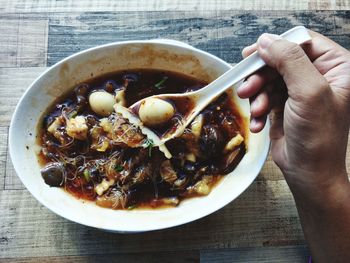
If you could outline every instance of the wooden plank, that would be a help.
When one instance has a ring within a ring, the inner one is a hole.
[[[123,254],[100,255],[78,256],[72,256],[52,257],[16,258],[9,258],[1,259],[1,263],[35,263],[39,262],[44,263],[59,263],[63,262],[76,263],[97,263],[101,262],[116,263],[120,262],[137,263],[141,262],[144,263],[155,263],[159,262],[164,263],[192,262],[196,263],[200,260],[198,251],[180,251],[176,252],[161,252],[145,253]]]
[[[205,250],[200,252],[200,263],[214,263],[218,262],[223,263],[239,263],[243,262],[256,263],[288,263],[303,262],[307,262],[310,254],[308,250],[305,246],[287,246],[283,247],[261,247],[245,248]]]
[[[309,0],[308,7],[308,9],[315,10],[329,10],[333,9],[337,6],[337,2],[336,4],[335,1],[313,0]]]
[[[61,256],[76,255],[106,255],[118,253],[138,253],[158,251],[171,251],[230,248],[249,246],[299,245],[305,243],[292,197],[284,181],[265,181],[255,183],[235,201],[213,214],[195,222],[167,230],[129,235],[109,233],[75,224],[59,217],[40,205],[26,190],[7,190],[0,192],[0,208],[2,212],[0,224],[0,258]]]
[[[272,158],[271,155],[269,155],[259,175],[256,180],[260,181],[269,180],[283,180],[284,178],[283,174],[282,173],[275,163],[274,163]],[[348,172],[349,180],[350,178],[350,135],[349,133],[348,142],[346,156],[346,162],[345,160],[346,165],[346,169]]]
[[[161,38],[168,38],[183,41],[213,54],[231,63],[235,63],[241,60],[241,50],[246,46],[256,41],[259,35],[265,32],[281,33],[296,25],[303,25],[322,33],[334,39],[347,48],[350,48],[350,34],[345,25],[350,23],[350,17],[346,11],[335,12],[331,11],[314,12],[306,11],[253,11],[249,12],[233,11],[201,11],[195,12],[189,11],[187,12],[124,12],[83,13],[66,15],[54,14],[50,17],[49,26],[48,65],[52,65],[63,58],[76,52],[91,47],[111,42],[127,40]],[[334,24],[337,18],[342,19],[342,23]],[[344,33],[339,35],[340,30]]]
[[[284,180],[284,177],[281,171],[278,167],[274,162],[270,153],[265,163],[256,180],[258,181],[273,180]]]
[[[34,2],[30,0],[18,1],[14,1],[0,0],[0,11],[3,13],[20,13],[43,12],[95,12],[118,11],[124,12],[137,11],[185,11],[192,10],[201,11],[224,10],[256,10],[254,11],[263,10],[350,10],[350,0],[299,0],[293,1],[283,0],[279,1],[267,0],[252,0],[248,1],[242,0],[223,0],[219,1],[213,0],[202,1],[170,0],[151,0],[147,1],[137,0],[125,0],[119,1],[105,0],[99,1],[95,0],[91,1],[75,0],[60,1],[38,0]]]
[[[33,68],[0,68],[0,93],[1,98],[7,98],[0,103],[0,120],[1,126],[9,126],[12,114],[19,99],[30,84],[39,74],[43,72],[46,68],[38,67]]]
[[[1,97],[6,98],[5,103],[0,103],[0,121],[1,125],[9,125],[13,113],[16,105],[19,99],[30,84],[39,74],[43,72],[47,68],[38,67],[33,68],[0,68],[0,91]],[[5,164],[0,166],[0,183],[1,189],[25,189],[25,188],[18,177],[15,173],[8,151],[4,156],[0,155],[0,163],[2,163],[2,158],[4,158]],[[0,127],[2,129],[6,129],[6,136],[0,133],[1,144],[3,144],[7,151],[7,127]]]
[[[8,127],[4,126],[0,126],[0,191],[4,189],[5,185],[5,172],[6,168],[7,150],[7,143],[8,131]]]
[[[0,66],[6,67],[37,66],[43,66],[46,62],[46,52],[48,48],[48,64],[51,65],[63,58],[78,51],[94,46],[115,41],[135,39],[164,38],[171,38],[183,41],[212,53],[229,62],[238,62],[241,58],[241,51],[245,46],[254,42],[262,32],[280,33],[293,26],[303,24],[310,28],[330,36],[344,46],[350,49],[350,40],[349,25],[350,16],[348,11],[324,11],[320,12],[300,11],[253,11],[249,12],[233,11],[189,11],[185,12],[114,12],[92,13],[72,13],[68,14],[60,13],[25,14],[19,15],[12,14],[3,15],[0,20],[1,30],[6,33],[0,41],[0,55],[1,59]],[[47,45],[48,24],[49,22],[49,42]]]
[[[350,2],[349,0],[309,0],[308,7],[309,10],[349,10]]]
[[[349,36],[348,34],[350,31],[350,11],[345,12],[337,11],[336,10],[336,15],[334,16],[336,28],[337,30],[336,32],[339,38],[340,37],[344,36]],[[350,38],[348,37],[346,41],[350,41]]]
[[[123,0],[119,1],[105,0],[100,1],[96,0],[90,1],[77,0],[57,1],[41,0],[33,1],[29,0],[17,1],[0,0],[0,12],[5,13],[52,12],[94,12],[117,11],[125,12],[134,11],[183,11],[194,10],[198,11],[219,10],[306,10],[310,8],[316,9],[320,6],[316,4],[309,4],[309,2],[316,2],[312,0],[297,0],[293,1],[283,0],[279,1],[267,0],[252,0],[248,1],[242,0],[223,0],[219,1],[213,0],[202,1],[198,0],[189,1],[183,0],[150,0],[146,1],[138,0]],[[349,8],[349,4],[348,0],[335,2],[330,0],[316,1],[319,2],[329,2],[333,4],[321,5],[333,9],[338,8],[342,9]]]
[[[18,30],[19,16],[15,15],[11,20],[7,18],[6,22],[1,17],[0,22],[1,20],[0,27],[0,32],[4,32],[4,33],[0,41],[0,57],[1,59],[0,64],[2,67],[12,65],[16,65],[17,55],[17,34]]]
[[[5,169],[4,189],[7,190],[21,190],[25,189],[25,187],[16,173],[11,160],[9,152],[7,152]]]
[[[18,67],[41,66],[46,66],[47,37],[48,35],[48,21],[45,19],[42,20],[34,16],[30,19],[22,19],[20,15],[15,15],[13,16],[4,16],[0,17],[0,32],[2,32],[2,36],[0,39],[0,67]]]

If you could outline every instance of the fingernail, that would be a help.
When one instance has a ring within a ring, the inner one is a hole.
[[[264,33],[259,38],[257,42],[258,46],[263,49],[267,49],[275,40],[280,39],[281,39],[281,37],[277,35],[272,34]]]
[[[257,120],[254,118],[253,117],[250,121],[250,125],[249,126],[251,130],[254,130],[256,128],[257,124]]]
[[[242,84],[240,86],[239,85],[237,89],[237,93],[241,93],[243,90],[244,92],[244,90],[247,85],[248,80],[244,80]]]
[[[261,99],[260,100],[260,96],[257,96],[252,102],[250,106],[251,108],[251,112],[255,110],[257,108],[259,108]]]

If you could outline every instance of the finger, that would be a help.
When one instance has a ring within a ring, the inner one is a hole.
[[[275,110],[277,109],[273,110],[272,110],[269,116],[270,116],[271,125],[270,132],[270,136],[271,140],[277,140],[283,137],[284,136],[283,121],[284,110],[282,109]]]
[[[324,54],[331,50],[341,50],[346,52],[347,54],[347,50],[335,42],[328,38],[318,33],[311,30],[308,30],[309,34],[310,34],[312,39],[310,43],[303,45],[303,48],[305,52],[312,62]]]
[[[257,50],[257,44],[255,43],[251,45],[246,47],[242,50],[242,54],[243,58],[245,58],[253,53]]]
[[[269,98],[267,93],[266,90],[262,90],[257,96],[252,99],[251,100],[250,107],[251,117],[256,118],[263,116],[268,114],[269,106]]]
[[[295,100],[299,100],[306,97],[310,98],[314,95],[318,94],[320,90],[328,87],[328,84],[324,78],[314,66],[301,47],[296,44],[283,39],[276,35],[264,34],[258,38],[258,51],[260,56],[266,63],[268,65],[276,69],[283,78],[288,88],[288,93],[291,98]]]
[[[286,86],[282,78],[279,78],[272,83],[266,86],[266,90],[268,94],[269,98],[269,104],[270,108],[269,111],[274,110],[280,110],[284,109],[284,107],[285,103],[288,98],[288,91]]]
[[[251,132],[253,133],[257,133],[261,131],[264,127],[266,123],[267,116],[265,115],[257,118],[252,118],[250,122],[250,126],[249,127]]]
[[[248,77],[247,79],[242,85],[238,87],[237,92],[238,96],[242,98],[248,98],[254,96],[268,83],[272,81],[277,78],[278,75],[276,71],[268,67],[262,69],[256,73]]]
[[[270,113],[271,129],[270,127],[271,149],[271,154],[273,159],[278,166],[282,169],[284,169],[286,164],[285,161],[286,160],[285,153],[285,148],[283,144],[285,143],[284,135],[283,122],[283,114],[284,114],[283,110],[279,111],[273,111]]]

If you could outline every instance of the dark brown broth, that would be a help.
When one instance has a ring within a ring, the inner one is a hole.
[[[196,90],[208,84],[198,80],[187,76],[172,72],[156,70],[143,70],[137,70],[116,72],[94,78],[85,83],[89,86],[88,93],[97,90],[104,89],[111,92],[118,89],[127,81],[129,83],[125,93],[127,104],[126,106],[130,106],[141,99],[152,95],[170,93],[182,93]],[[206,125],[217,125],[219,129],[223,129],[223,139],[227,140],[238,132],[246,137],[244,120],[230,97],[232,97],[232,93],[228,92],[222,96],[215,102],[207,107],[203,112]],[[168,206],[158,200],[161,197],[168,197],[177,196],[180,200],[198,195],[194,194],[187,194],[182,190],[174,191],[165,182],[157,182],[146,182],[133,189],[132,197],[128,202],[128,206],[134,206],[135,204],[140,208],[154,208]],[[91,200],[96,200],[96,195],[94,192],[94,181],[86,182],[83,177],[68,175],[69,180],[65,180],[64,189],[79,198]],[[76,100],[76,95],[73,91],[59,99],[50,109],[43,122],[43,127],[47,126],[48,119],[57,116],[60,106],[72,103]],[[216,166],[219,166],[221,155],[209,160],[199,160],[198,166],[213,166],[210,171],[214,174],[214,179],[211,184],[212,188],[222,177]],[[167,145],[174,156],[173,163],[178,172],[184,173],[181,167],[177,167],[177,163],[182,149],[178,149],[182,142],[180,137],[169,143]],[[193,107],[193,102],[184,99],[173,102],[178,112],[182,114],[188,113]],[[90,146],[91,140],[74,142],[74,146],[69,154],[69,158],[75,158],[82,150]],[[88,150],[86,157],[90,160],[97,159],[103,160],[108,158],[112,151],[109,151],[104,153]],[[44,129],[41,128],[40,145],[45,146],[45,141],[50,141],[57,143],[56,139]],[[102,118],[95,115],[88,104],[83,112],[79,113],[85,116],[90,115],[94,115],[97,120]],[[41,153],[39,155],[39,160],[42,165],[54,160]],[[232,118],[233,127],[224,127],[222,123],[223,118]],[[164,127],[157,132],[161,134],[173,127],[171,122],[168,126]],[[152,149],[152,155],[154,156],[162,154],[156,149]],[[74,173],[74,171],[68,164],[67,169],[69,174]],[[148,157],[145,161],[152,161],[153,157]],[[197,179],[195,180],[190,178],[189,181],[194,180],[190,185],[195,183]],[[161,156],[161,160],[166,159]],[[154,184],[157,185],[155,191]],[[243,158],[241,154],[239,158]]]

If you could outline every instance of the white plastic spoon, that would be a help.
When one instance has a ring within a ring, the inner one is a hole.
[[[125,117],[129,119],[132,123],[139,126],[147,135],[152,134],[151,139],[156,142],[156,146],[163,144],[167,141],[182,134],[184,130],[197,115],[211,102],[230,87],[252,74],[267,64],[259,57],[258,52],[255,52],[237,64],[218,78],[203,88],[199,90],[187,93],[179,94],[165,94],[155,95],[141,100],[129,107],[129,110],[137,114],[139,108],[149,100],[158,99],[174,102],[185,99],[191,101],[193,106],[189,113],[183,114],[183,118],[181,123],[177,125],[175,129],[170,129],[159,137],[159,141],[155,136],[154,138],[155,133],[148,130],[157,131],[151,127],[148,127],[134,116],[132,116],[124,110],[117,106],[116,111],[121,113]],[[311,40],[311,38],[306,28],[302,26],[297,26],[287,31],[280,36],[289,41],[300,45]]]

